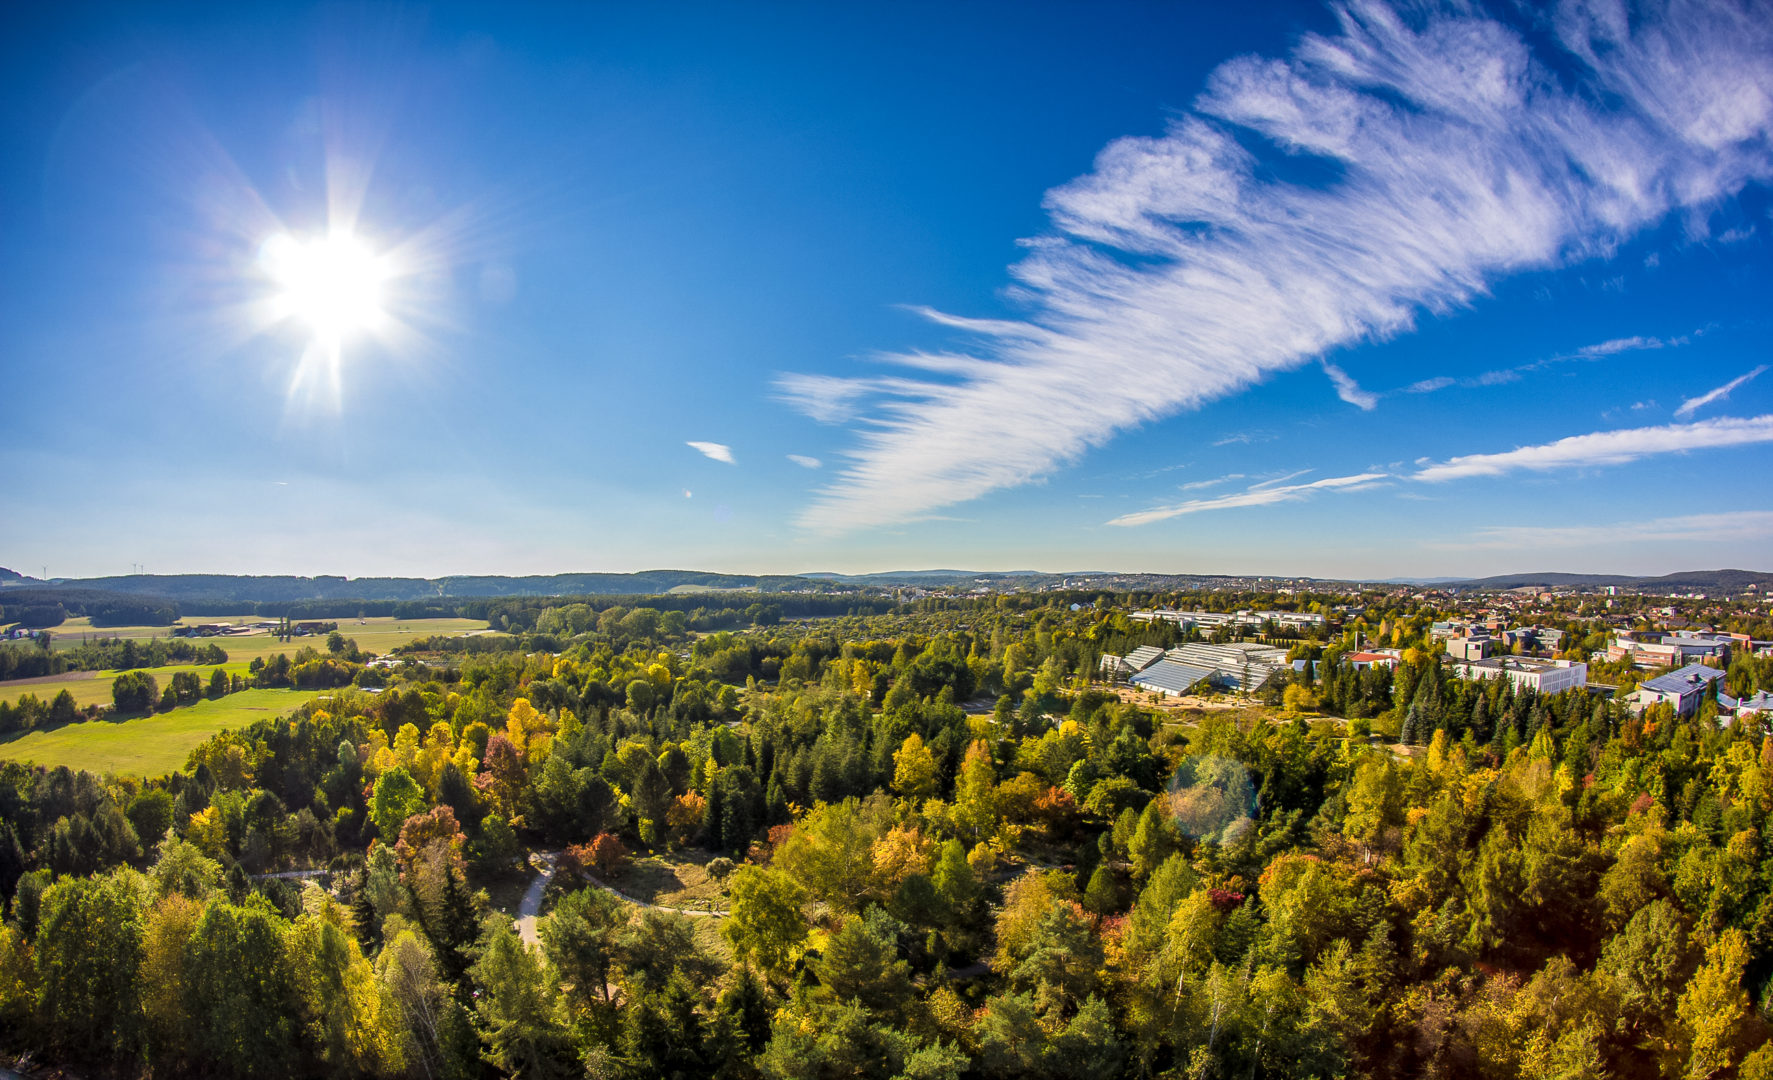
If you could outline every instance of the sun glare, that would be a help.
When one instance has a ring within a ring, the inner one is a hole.
[[[347,233],[333,233],[303,241],[281,232],[264,243],[261,255],[262,265],[279,290],[276,300],[281,316],[306,322],[318,343],[334,348],[353,335],[374,329],[384,316],[381,304],[382,285],[389,275],[383,260],[372,254],[362,242]]]

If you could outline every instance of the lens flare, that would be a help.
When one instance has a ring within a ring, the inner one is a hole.
[[[358,333],[375,329],[385,316],[381,304],[382,286],[390,275],[388,266],[359,240],[347,233],[334,233],[303,241],[281,232],[267,239],[261,249],[260,263],[279,291],[277,303],[283,317],[306,321],[316,338],[341,341]]]
[[[311,334],[291,387],[291,391],[322,381],[335,402],[340,395],[344,344],[354,337],[385,332],[389,318],[383,306],[383,287],[394,274],[388,258],[374,254],[367,245],[347,231],[334,231],[303,240],[284,232],[275,233],[261,244],[258,263],[276,291],[271,303],[273,320],[280,322],[292,320],[305,324]]]

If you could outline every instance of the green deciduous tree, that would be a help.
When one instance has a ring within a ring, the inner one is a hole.
[[[424,811],[429,806],[424,790],[405,768],[397,765],[386,770],[375,780],[369,813],[384,844],[391,846],[398,840],[401,827],[409,817]]]
[[[794,878],[782,870],[748,865],[736,871],[730,880],[730,917],[722,924],[721,933],[731,945],[737,958],[755,963],[766,973],[780,973],[793,953],[806,938],[808,929],[801,911],[807,893]]]
[[[141,875],[123,869],[102,877],[61,879],[43,894],[35,947],[36,973],[40,988],[40,1005],[50,1037],[57,1047],[74,1059],[122,1058],[136,1051],[142,1035],[140,987],[138,977],[142,954],[149,887]]]

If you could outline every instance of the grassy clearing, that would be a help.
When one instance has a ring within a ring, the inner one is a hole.
[[[385,653],[414,640],[434,635],[456,635],[488,630],[483,620],[459,619],[397,619],[389,617],[340,621],[340,631],[367,653]],[[107,670],[72,672],[32,679],[0,681],[0,697],[12,700],[31,692],[47,703],[66,687],[79,706],[111,704],[111,684],[120,672]],[[219,666],[230,675],[245,674],[252,660],[282,653],[293,655],[306,645],[325,652],[324,638],[304,637],[282,643],[269,633],[250,636],[192,639],[196,644],[216,643],[228,654],[229,662]],[[167,634],[167,627],[92,628],[84,616],[54,629],[52,643],[56,648],[71,648],[81,643],[82,636],[135,638],[140,641]],[[164,687],[174,672],[195,669],[206,682],[217,665],[169,665],[145,669]],[[257,617],[242,616],[229,618],[204,617],[182,620],[189,623],[257,621]]]
[[[279,689],[258,689],[200,702],[165,713],[129,719],[88,721],[26,733],[0,742],[0,758],[94,772],[154,777],[182,769],[191,750],[216,733],[287,713],[323,692]]]
[[[68,689],[78,706],[113,704],[112,684],[121,672],[106,670],[73,672],[41,678],[0,682],[0,696],[15,701],[26,693],[33,694],[45,702],[51,701],[62,689]],[[152,675],[161,688],[165,687],[174,673],[182,671],[196,671],[206,687],[211,674],[218,666],[169,665],[140,669]],[[219,667],[230,675],[247,673],[248,662],[231,660]]]
[[[339,630],[345,637],[353,639],[365,652],[384,653],[422,637],[437,635],[456,635],[489,630],[485,620],[450,618],[426,619],[403,619],[392,617],[375,617],[363,619],[338,619]],[[246,661],[283,652],[291,654],[307,644],[325,651],[324,637],[300,637],[284,643],[266,631],[247,636],[188,639],[196,644],[215,643],[228,653],[230,661]],[[51,629],[53,647],[60,649],[74,648],[84,639],[115,638],[142,640],[168,636],[170,627],[92,627],[88,618],[80,617]],[[191,616],[180,620],[185,626],[215,623],[248,624],[264,620],[261,616]]]
[[[717,856],[697,849],[676,852],[666,856],[635,857],[618,878],[611,879],[610,884],[631,896],[655,905],[693,910],[726,910],[730,895],[723,882],[712,877],[706,870],[706,864]]]

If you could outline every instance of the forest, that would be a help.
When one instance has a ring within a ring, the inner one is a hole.
[[[368,681],[348,649],[313,658],[351,687],[199,746],[181,772],[145,780],[0,764],[0,1051],[89,1076],[948,1078],[1068,1077],[1773,1077],[1773,742],[1761,722],[1644,710],[1580,691],[1553,696],[1453,678],[1428,636],[1429,610],[1373,611],[1363,630],[1404,652],[1398,670],[1356,670],[1340,658],[1361,640],[1341,630],[1286,643],[1304,663],[1248,701],[1174,710],[1097,681],[1099,657],[1172,635],[1109,606],[1000,596],[803,616],[761,609],[707,629],[680,603],[522,601],[505,609],[523,643],[471,653],[463,639],[415,643],[393,671]],[[724,875],[724,914],[638,909],[616,894],[625,853],[697,854]],[[493,896],[535,850],[562,865],[530,943]],[[1773,690],[1773,663],[1735,656],[1731,685]],[[262,876],[307,867],[327,873],[304,880]]]

